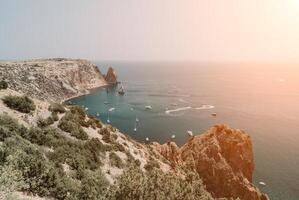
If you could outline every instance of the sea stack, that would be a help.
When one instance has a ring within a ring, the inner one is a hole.
[[[106,82],[111,85],[114,85],[118,83],[117,80],[117,75],[115,71],[112,67],[109,67],[108,71],[105,77]]]
[[[225,197],[232,198],[239,198],[243,200],[268,200],[269,198],[256,187],[252,183],[254,167],[254,160],[252,143],[249,135],[238,129],[232,129],[225,125],[216,125],[204,134],[192,137],[186,144],[179,148],[172,143],[169,143],[162,145],[155,143],[153,145],[156,150],[167,159],[172,162],[172,166],[184,166],[192,169],[198,173],[206,186],[208,191],[216,198]]]

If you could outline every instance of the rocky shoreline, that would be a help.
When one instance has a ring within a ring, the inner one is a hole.
[[[128,138],[117,130],[110,133],[117,136],[119,144],[128,152],[126,156],[119,154],[124,157],[123,162],[126,163],[128,158],[132,157],[141,163],[139,167],[142,170],[147,170],[147,165],[158,167],[165,172],[169,172],[179,175],[185,174],[184,169],[187,169],[196,172],[202,180],[207,190],[215,199],[224,197],[229,198],[245,200],[265,200],[270,199],[252,184],[252,179],[254,168],[254,163],[253,146],[249,135],[239,130],[231,128],[225,125],[216,125],[205,133],[197,136],[192,136],[187,143],[179,149],[173,141],[162,145],[158,143],[146,144],[139,143],[133,140]],[[74,98],[78,96],[85,95],[89,93],[91,89],[107,86],[109,84],[117,84],[117,76],[115,71],[110,67],[105,78],[101,73],[98,67],[85,60],[65,59],[44,59],[42,60],[37,60],[17,62],[0,62],[0,80],[4,80],[8,83],[9,89],[0,91],[0,97],[10,94],[19,96],[24,94],[34,99],[34,102],[38,105],[36,111],[30,114],[21,114],[8,108],[2,103],[0,104],[2,108],[0,113],[6,112],[27,126],[35,126],[40,118],[47,118],[50,114],[48,108],[51,102],[59,102]],[[110,170],[108,166],[104,165],[105,176],[109,179],[111,183],[124,172],[118,169]],[[103,136],[96,134],[102,129],[93,129],[89,127],[84,129],[87,133],[89,138],[97,138],[106,145],[107,141],[103,140]],[[56,123],[50,126],[58,128]],[[64,115],[60,114],[59,119],[62,119]],[[110,125],[103,125],[104,129]]]

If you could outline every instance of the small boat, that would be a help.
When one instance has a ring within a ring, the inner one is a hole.
[[[107,122],[108,123],[110,123],[110,119],[108,117]]]
[[[148,141],[149,141],[149,138],[147,136],[145,140]]]
[[[212,113],[211,115],[214,117],[218,116],[217,115],[217,113]]]
[[[174,138],[177,136],[173,135],[171,137],[172,139],[176,139]]]
[[[100,116],[98,112],[96,115],[98,118]]]
[[[148,105],[149,106],[145,106],[146,111],[147,110],[151,110],[152,108],[152,106]]]
[[[134,132],[138,131],[137,130],[136,126],[134,129]]]
[[[259,182],[260,185],[265,186],[266,186],[266,183],[264,182]]]
[[[139,120],[136,116],[136,120],[134,121],[139,122]]]
[[[85,108],[86,112],[89,108],[87,107]]]
[[[109,104],[109,102],[105,101],[104,104]]]
[[[113,107],[111,108],[107,111],[111,112],[115,110],[115,108]]]
[[[176,107],[178,105],[175,103],[173,103],[170,105]]]
[[[193,132],[189,130],[190,131],[187,131],[188,134],[191,138],[193,136]]]
[[[118,91],[118,92],[120,95],[124,95],[125,93],[123,86],[121,86],[119,90]]]

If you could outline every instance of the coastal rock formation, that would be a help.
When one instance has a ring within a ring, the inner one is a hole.
[[[162,145],[154,144],[155,149],[161,153],[164,157],[176,165],[183,165],[196,171],[203,180],[209,192],[216,197],[228,197],[239,198],[242,200],[266,200],[269,198],[264,194],[263,194],[252,184],[252,180],[254,168],[254,161],[252,145],[249,135],[239,130],[232,129],[225,125],[217,125],[202,135],[191,137],[188,142],[179,149],[172,143]]]
[[[55,59],[45,59],[24,61],[12,62],[0,62],[0,80],[4,80],[8,82],[9,88],[26,94],[29,96],[42,100],[59,101],[72,97],[87,94],[89,89],[95,88],[106,85],[107,83],[96,65],[93,64],[88,61],[79,59],[68,59],[59,58]]]
[[[112,67],[109,67],[108,71],[105,77],[105,79],[107,83],[112,85],[117,84],[117,75],[115,71]]]

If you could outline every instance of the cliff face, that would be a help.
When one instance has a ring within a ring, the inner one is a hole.
[[[266,200],[269,198],[264,194],[263,194],[252,184],[252,180],[254,168],[254,162],[252,144],[249,135],[239,130],[230,129],[228,126],[223,125],[219,125],[212,128],[206,133],[202,135],[191,137],[187,143],[179,149],[172,142],[162,145],[155,143],[154,146],[164,157],[173,163],[173,166],[179,165],[183,165],[193,169],[198,173],[203,180],[206,186],[208,191],[216,197],[228,197],[239,198],[242,200]]]
[[[93,64],[85,60],[63,59],[45,59],[41,60],[37,60],[14,62],[0,62],[0,80],[3,79],[7,81],[11,89],[21,92],[33,97],[43,100],[60,101],[72,97],[80,95],[87,94],[89,89],[107,85],[107,83],[98,68]]]
[[[106,82],[109,84],[117,84],[117,75],[115,71],[112,67],[109,67],[108,71],[105,77]]]

